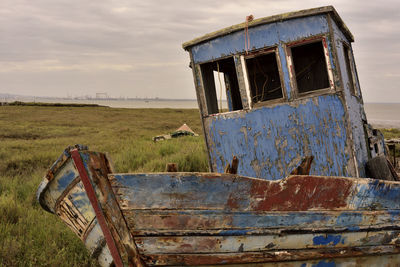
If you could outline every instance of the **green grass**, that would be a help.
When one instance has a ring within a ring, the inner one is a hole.
[[[0,106],[0,266],[98,266],[89,257],[83,244],[61,221],[58,217],[42,210],[36,201],[35,192],[47,169],[58,157],[65,147],[78,143],[88,145],[91,150],[109,152],[117,172],[155,172],[164,171],[166,163],[172,162],[177,163],[180,171],[208,171],[203,135],[199,137],[183,137],[154,143],[151,137],[172,132],[184,123],[188,124],[195,132],[202,134],[198,110],[150,109],[114,109],[103,107],[62,107],[40,106]],[[400,129],[381,129],[386,138],[400,138]]]
[[[389,128],[387,129],[380,129],[380,130],[383,134],[386,140],[387,139],[400,139],[400,129],[394,128]],[[400,144],[397,144],[395,145],[396,149],[396,158],[400,157]],[[391,156],[393,156],[393,153],[391,149],[390,152]]]
[[[204,141],[203,136],[195,137],[190,136],[154,143],[151,138],[157,135],[170,133],[186,122],[196,133],[202,133],[198,110],[150,109],[115,109],[104,107],[61,107],[39,106],[0,106],[0,266],[97,266],[95,262],[89,257],[83,244],[61,221],[58,217],[42,210],[36,201],[35,192],[45,172],[67,146],[79,143],[88,145],[91,150],[107,152],[113,161],[116,172],[155,172],[164,171],[166,163],[173,162],[178,164],[179,171],[208,171]]]
[[[388,129],[380,129],[380,131],[384,134],[385,138],[385,139],[400,138],[400,129],[394,128],[390,128]]]

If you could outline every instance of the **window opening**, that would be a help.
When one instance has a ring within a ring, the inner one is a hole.
[[[350,89],[351,94],[356,95],[353,79],[353,77],[350,58],[350,51],[347,45],[343,44],[343,49],[345,61],[347,73],[349,89]]]
[[[229,58],[207,63],[201,64],[200,67],[202,75],[205,98],[208,111],[208,114],[215,114],[223,111],[226,107],[225,102],[227,104],[229,111],[238,110],[243,109],[239,87],[234,60],[233,57]],[[220,88],[225,88],[225,90],[221,90]],[[225,94],[222,92],[225,91]]]
[[[291,52],[294,66],[297,85],[298,92],[303,93],[320,89],[330,88],[326,62],[324,53],[324,49],[321,41],[317,42],[311,43],[294,47],[291,48]]]
[[[282,98],[283,96],[281,83],[277,61],[275,53],[269,53],[267,54],[259,55],[246,59],[246,63],[248,76],[250,87],[250,91],[253,103],[261,102],[276,99]]]

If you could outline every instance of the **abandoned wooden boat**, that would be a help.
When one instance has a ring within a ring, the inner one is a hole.
[[[189,265],[236,265],[252,263],[256,266],[400,266],[400,184],[386,159],[387,152],[382,134],[367,124],[351,46],[353,37],[333,7],[329,6],[254,20],[203,36],[183,45],[190,55],[201,117],[209,158],[211,173],[167,173],[123,174],[115,173],[106,154],[90,151],[84,146],[69,147],[51,167],[38,190],[38,200],[43,208],[58,215],[79,237],[102,266]],[[222,72],[228,105],[227,111],[218,106],[215,81]],[[303,169],[298,167],[304,158],[309,159]],[[237,167],[237,174],[224,173],[225,168],[230,172]],[[235,158],[235,168],[226,167]]]

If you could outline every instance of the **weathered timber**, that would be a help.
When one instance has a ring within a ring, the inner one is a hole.
[[[324,249],[302,250],[290,250],[267,252],[246,252],[206,254],[163,254],[147,255],[145,260],[153,265],[207,265],[228,264],[263,263],[274,262],[274,264],[280,262],[285,266],[291,266],[289,261],[302,261],[291,265],[301,267],[310,262],[315,261],[309,259],[324,259],[333,266],[343,266],[339,263],[345,264],[354,262],[355,266],[366,266],[362,264],[368,261],[359,258],[367,255],[374,256],[379,256],[380,260],[373,257],[366,257],[372,262],[381,262],[391,267],[394,264],[400,264],[400,247],[396,246],[380,246],[378,247],[360,247],[344,249],[340,248],[336,249],[332,248],[328,250]],[[396,254],[393,258],[390,254]],[[321,260],[315,262],[326,262]],[[337,260],[339,264],[336,265]]]
[[[114,192],[117,198],[121,209],[165,209],[178,210],[182,209],[201,210],[225,210],[237,211],[241,210],[266,211],[295,211],[318,210],[341,210],[400,209],[400,186],[396,182],[371,179],[336,177],[298,176],[292,176],[276,181],[271,181],[227,174],[209,173],[178,173],[174,174],[162,173],[154,173],[152,174],[111,174],[109,178]]]
[[[367,162],[366,166],[367,166],[368,173],[369,173],[371,177],[384,180],[395,181],[398,179],[397,175],[392,166],[385,156],[377,156]]]
[[[400,221],[400,210],[364,211],[312,211],[290,212],[275,212],[241,211],[240,212],[219,210],[179,210],[173,211],[169,210],[139,209],[134,210],[126,209],[123,212],[129,227],[134,233],[134,236],[161,235],[173,235],[177,236],[186,235],[222,235],[226,234],[237,235],[245,235],[271,233],[272,234],[289,233],[293,232],[298,233],[304,233],[316,231],[323,231],[327,233],[332,233],[346,231],[366,230],[393,229],[398,229],[397,221]]]
[[[215,253],[227,253],[246,252],[267,251],[284,250],[307,249],[315,249],[323,247],[328,248],[343,248],[369,246],[392,245],[400,244],[399,236],[400,231],[367,231],[363,232],[347,232],[335,234],[320,233],[310,234],[283,234],[226,236],[169,236],[159,237],[155,236],[143,237],[136,237],[135,240],[139,250],[143,255],[150,254],[169,254],[178,252],[183,253],[191,253],[195,254],[206,253],[210,254]]]
[[[239,161],[238,160],[236,156],[234,156],[230,165],[229,162],[225,168],[225,173],[233,174],[237,174],[237,170]]]
[[[337,177],[291,176],[280,181],[270,181],[227,174],[191,173],[161,174],[110,174],[109,178],[114,192],[141,254],[153,260],[163,258],[155,264],[186,264],[188,259],[201,259],[202,264],[217,264],[219,258],[221,262],[242,263],[241,259],[236,257],[238,252],[252,255],[261,252],[273,252],[288,253],[285,260],[296,260],[296,253],[301,250],[315,251],[323,247],[328,250],[374,247],[399,244],[399,229],[400,207],[397,203],[400,195],[400,184],[395,182],[364,179]],[[266,255],[263,260],[255,258],[251,260],[246,257],[247,262],[264,262],[282,260],[278,258],[268,259]],[[181,253],[182,262],[174,262],[177,252]],[[333,252],[332,257],[341,257]],[[211,256],[205,260],[203,255]],[[154,192],[150,198],[148,192]],[[147,192],[147,199],[142,193]],[[362,253],[357,255],[370,255]]]
[[[310,170],[312,162],[314,158],[313,156],[308,156],[304,158],[298,167],[294,169],[291,173],[291,175],[309,175]]]
[[[109,266],[113,263],[117,266],[127,266],[132,263],[136,266],[143,266],[133,239],[110,186],[107,175],[112,170],[105,154],[87,151],[84,146],[68,147],[59,159],[53,165],[46,176],[38,191],[38,198],[40,203],[46,210],[56,213],[82,240],[93,256],[97,258],[101,266]]]
[[[84,169],[79,171],[81,177],[85,171],[98,196],[98,203],[125,267],[130,264],[138,266],[148,265],[215,264],[231,264],[290,261],[312,262],[322,257],[338,262],[344,257],[361,257],[379,255],[383,261],[387,255],[397,253],[400,229],[398,222],[400,218],[400,183],[371,179],[294,175],[278,181],[272,181],[229,174],[199,173],[110,174],[109,164],[104,154],[79,150],[78,154],[82,160]],[[80,237],[98,258],[103,267],[112,264],[107,258],[108,247],[105,243],[102,230],[86,196],[77,171],[72,161],[66,156],[64,164],[58,164],[60,169],[55,171],[51,181],[40,195],[42,205],[46,205],[48,199],[58,198],[47,203],[59,203],[54,208],[60,216]]]

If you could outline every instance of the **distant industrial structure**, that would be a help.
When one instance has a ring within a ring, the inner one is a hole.
[[[99,99],[109,99],[109,97],[107,93],[96,93],[96,97],[94,98]]]

